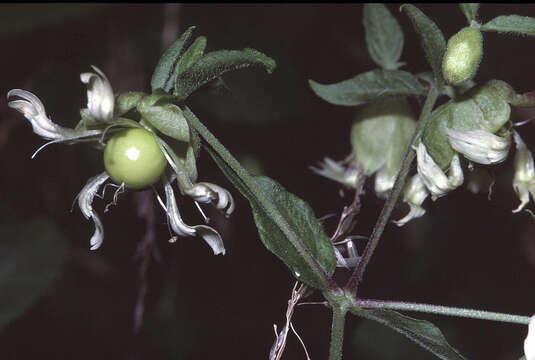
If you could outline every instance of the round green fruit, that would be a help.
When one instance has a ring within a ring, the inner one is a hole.
[[[127,188],[134,189],[142,189],[156,182],[162,174],[167,164],[165,157],[154,137],[149,131],[138,128],[132,128],[121,131],[108,140],[104,152],[104,165],[107,172],[113,181],[118,184],[124,183]]]
[[[450,84],[455,85],[471,79],[475,76],[483,55],[483,38],[479,29],[472,27],[466,27],[451,37],[448,41],[447,46],[442,65],[444,78]]]

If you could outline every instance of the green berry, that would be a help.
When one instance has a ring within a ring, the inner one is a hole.
[[[167,164],[166,160],[154,136],[149,131],[138,128],[132,128],[121,131],[108,140],[104,152],[104,163],[106,171],[114,182],[118,184],[124,183],[127,188],[134,189],[142,189],[156,182],[162,174]]]
[[[483,55],[483,40],[482,35],[479,29],[472,27],[466,27],[454,35],[448,40],[447,47],[442,65],[444,78],[450,84],[455,85],[471,79],[475,76]]]

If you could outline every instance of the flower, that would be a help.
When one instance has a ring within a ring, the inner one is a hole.
[[[514,140],[516,144],[516,151],[514,161],[515,171],[513,183],[513,187],[520,199],[521,203],[513,212],[514,213],[521,211],[529,201],[530,195],[535,198],[535,170],[533,157],[531,152],[527,148],[525,144],[517,132],[514,130]]]
[[[532,316],[528,326],[528,333],[526,338],[524,342],[524,347],[525,359],[528,360],[535,360],[535,315],[533,316]]]
[[[91,141],[102,144],[103,140],[116,133],[117,128],[143,128],[149,131],[156,141],[170,167],[167,172],[175,172],[169,175],[164,172],[161,180],[166,196],[166,205],[162,202],[155,188],[156,196],[166,213],[172,230],[179,236],[190,237],[200,236],[209,245],[215,254],[225,254],[225,248],[220,235],[215,229],[205,225],[188,226],[182,221],[173,188],[173,182],[177,182],[180,193],[192,198],[196,203],[211,203],[228,216],[234,211],[234,202],[230,192],[217,185],[205,182],[195,183],[197,171],[190,138],[181,139],[192,153],[187,155],[185,160],[175,154],[172,147],[159,137],[155,129],[144,122],[139,122],[121,117],[130,110],[137,108],[144,98],[154,102],[159,99],[170,100],[171,95],[134,93],[120,94],[116,100],[111,85],[104,73],[96,67],[92,66],[95,73],[81,73],[80,80],[87,85],[88,106],[80,111],[82,119],[74,129],[63,127],[53,122],[47,115],[43,104],[36,95],[24,90],[14,89],[8,92],[7,98],[16,97],[21,99],[8,101],[8,106],[22,113],[32,126],[34,133],[50,141],[43,145],[33,154],[32,158],[43,148],[49,144],[61,142],[74,143],[82,141]],[[79,208],[86,219],[92,219],[95,225],[95,230],[90,240],[90,249],[94,250],[100,247],[104,238],[104,229],[101,219],[93,208],[93,199],[97,196],[99,188],[105,184],[110,177],[106,171],[90,178],[77,196]],[[117,197],[129,184],[117,184],[112,204],[115,204]]]
[[[401,227],[411,220],[420,217],[424,215],[426,211],[421,206],[427,197],[428,193],[420,175],[416,174],[408,181],[404,189],[403,197],[403,201],[409,204],[410,210],[408,214],[404,217],[394,222],[396,225]]]
[[[461,131],[446,128],[446,133],[452,148],[462,154],[468,159],[480,164],[496,164],[504,161],[507,157],[511,143],[510,137],[501,137],[483,130],[477,130]]]
[[[331,159],[326,156],[323,161],[319,163],[319,167],[310,167],[311,170],[317,174],[340,183],[350,188],[355,188],[358,174],[358,170],[353,166],[344,167],[342,162],[338,162]]]

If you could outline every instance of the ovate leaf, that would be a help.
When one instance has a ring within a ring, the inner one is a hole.
[[[367,46],[370,55],[375,62],[384,69],[389,70],[395,70],[401,65],[398,61],[402,52],[404,40],[402,29],[397,21],[391,14],[385,5],[381,4],[365,4],[363,21],[365,29]]]
[[[470,25],[472,21],[476,19],[480,5],[479,3],[460,3],[459,6],[461,10],[465,16]]]
[[[505,16],[499,16],[495,18],[483,25],[479,28],[483,31],[493,31],[501,33],[520,35],[526,35],[535,36],[535,18],[516,15],[509,15]]]
[[[338,83],[326,85],[309,80],[309,84],[314,92],[324,100],[335,105],[354,106],[377,101],[385,98],[394,96],[417,95],[425,94],[426,90],[418,81],[415,76],[407,72],[399,70],[375,70],[360,74],[350,79],[342,81]]]
[[[408,4],[405,4],[400,7],[410,18],[416,31],[421,39],[425,55],[433,71],[435,78],[435,82],[440,90],[444,82],[442,74],[442,61],[446,47],[446,42],[442,33],[435,23],[416,7]]]
[[[184,100],[192,93],[203,85],[216,79],[228,72],[250,67],[262,67],[270,74],[276,66],[275,61],[257,50],[251,49],[245,49],[241,51],[235,50],[222,50],[210,52],[205,55],[181,74],[177,76],[175,86],[175,94],[179,99]]]
[[[0,277],[0,329],[28,310],[46,291],[59,276],[63,262],[67,253],[67,246],[53,222],[41,220],[32,220],[20,225],[11,223],[0,226]]]
[[[172,75],[177,62],[183,54],[194,30],[196,26],[191,26],[182,34],[180,38],[173,43],[162,55],[156,67],[151,80],[151,85],[152,91],[158,89],[162,89],[167,92],[168,92],[172,89],[174,81]]]
[[[139,109],[142,118],[161,132],[168,136],[183,142],[189,142],[190,138],[190,133],[189,126],[180,108],[173,104],[164,104],[166,105],[148,107]]]
[[[404,335],[441,359],[446,360],[466,360],[456,349],[449,345],[446,339],[440,330],[436,326],[429,322],[412,318],[391,310],[383,309],[360,309],[354,313],[367,319],[373,320],[391,328],[399,333]]]

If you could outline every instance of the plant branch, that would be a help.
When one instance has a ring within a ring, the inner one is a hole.
[[[330,347],[329,354],[329,360],[341,360],[343,353],[343,342],[345,321],[347,310],[344,308],[339,307],[333,304],[332,306],[333,312]]]
[[[339,286],[329,277],[321,266],[307,248],[272,202],[257,186],[253,178],[211,132],[206,128],[189,108],[185,106],[184,115],[190,124],[209,145],[224,161],[236,174],[243,182],[247,189],[256,199],[268,216],[272,219],[308,265],[318,276],[322,283],[321,286],[325,289],[340,290]]]
[[[366,299],[356,299],[356,305],[363,308],[373,308],[420,312],[459,317],[478,319],[495,321],[513,323],[528,325],[530,320],[530,316],[524,316],[493,312],[471,309],[424,304],[405,302],[400,302]]]
[[[356,294],[359,282],[361,281],[366,268],[377,246],[395,205],[405,185],[407,176],[415,157],[415,153],[412,147],[417,145],[424,130],[431,117],[430,115],[438,96],[438,92],[435,87],[431,87],[422,110],[419,121],[416,128],[404,157],[394,185],[379,216],[378,220],[374,228],[365,248],[361,259],[354,272],[346,285],[346,289],[352,294]]]

